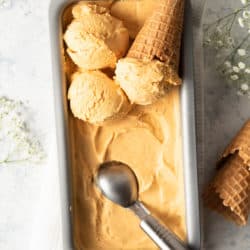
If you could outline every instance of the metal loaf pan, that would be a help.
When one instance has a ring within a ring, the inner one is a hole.
[[[181,68],[183,79],[183,84],[181,88],[181,108],[182,126],[183,148],[183,155],[185,190],[186,212],[187,242],[191,249],[201,249],[201,233],[200,224],[199,201],[197,166],[196,136],[195,121],[195,104],[194,91],[195,86],[193,77],[192,24],[191,5],[190,0],[186,0],[186,4],[184,26],[184,31],[182,51],[182,64]],[[66,93],[66,86],[61,57],[62,45],[61,33],[62,29],[61,24],[61,16],[63,11],[67,5],[77,1],[63,0],[51,0],[49,11],[49,18],[51,45],[53,81],[54,91],[57,134],[58,166],[59,170],[62,223],[62,230],[63,250],[68,250],[73,249],[71,233],[70,198],[70,177],[69,166],[69,144],[67,124],[68,115]]]

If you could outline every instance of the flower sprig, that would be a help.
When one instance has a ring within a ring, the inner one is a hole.
[[[204,45],[215,49],[217,54],[217,68],[222,75],[226,78],[230,85],[236,87],[238,95],[247,95],[250,99],[250,55],[249,51],[250,47],[250,0],[241,0],[241,7],[222,17],[218,18],[215,22],[208,24],[204,26]]]
[[[1,150],[0,159],[0,165],[4,165],[14,163],[25,163],[30,162],[37,163],[44,159],[45,155],[42,147],[39,141],[28,128],[25,121],[25,107],[23,103],[19,101],[8,99],[4,97],[0,97],[0,146]]]
[[[11,0],[0,0],[0,10],[2,8],[6,8],[10,7],[11,3]]]

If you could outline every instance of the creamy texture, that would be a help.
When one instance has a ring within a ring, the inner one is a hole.
[[[167,68],[164,63],[163,63],[158,60],[140,60],[133,58],[125,58],[119,60],[116,67],[116,80],[124,91],[125,91],[131,102],[136,104],[145,105],[153,103],[161,97],[165,95],[168,90],[169,90],[170,86],[166,79],[167,73]]]
[[[74,239],[77,249],[157,249],[139,227],[139,221],[131,212],[114,204],[103,197],[96,188],[93,179],[100,163],[107,160],[116,160],[125,162],[131,166],[139,179],[140,191],[140,198],[157,218],[161,219],[163,223],[185,240],[185,212],[183,178],[182,169],[179,98],[179,90],[177,88],[172,90],[163,98],[154,104],[146,107],[136,106],[125,119],[107,122],[104,126],[97,126],[89,125],[78,120],[70,119],[70,125],[72,149],[73,191],[73,209]]]
[[[135,37],[143,25],[146,19],[152,12],[157,2],[158,1],[162,1],[160,0],[129,0],[117,0],[119,1],[114,1],[114,2],[111,7],[111,14],[116,17],[123,21],[126,27],[128,28],[130,37],[135,38]]]
[[[180,238],[185,239],[186,235],[185,222],[185,209],[182,158],[179,95],[179,86],[169,90],[166,95],[151,105],[143,106],[134,105],[126,117],[114,120],[109,120],[100,125],[93,125],[74,118],[70,111],[68,116],[70,139],[71,159],[72,201],[73,235],[75,248],[79,250],[87,249],[92,250],[104,249],[108,250],[115,249],[137,250],[158,249],[139,227],[139,219],[129,211],[114,204],[101,195],[94,183],[94,178],[100,163],[109,160],[116,160],[125,162],[133,168],[139,180],[140,190],[140,198],[156,217],[177,234]],[[69,95],[74,104],[72,110],[78,110],[81,115],[80,103],[88,96],[92,96],[92,88],[100,89],[110,86],[109,101],[120,103],[120,97],[117,97],[117,86],[114,81],[98,71],[97,75],[102,74],[101,78],[94,76],[94,79],[106,79],[101,81],[92,80],[93,76],[90,72],[88,77],[84,76],[74,75],[73,80],[75,87],[71,84]],[[143,13],[144,9],[149,11],[154,1],[148,0],[139,0],[138,5],[133,1],[122,1],[114,5],[119,13],[123,15],[130,22],[129,17],[133,16],[132,23],[140,23],[142,19],[138,13]],[[65,70],[69,84],[71,81],[71,74],[76,70],[66,55],[65,58]],[[147,69],[155,72],[151,74],[161,83],[161,65],[152,65],[153,69]],[[63,27],[67,27],[71,20],[67,15]],[[132,7],[124,8],[126,2],[130,3]],[[137,32],[131,25],[130,33]],[[83,91],[85,84],[89,86]],[[99,118],[102,114],[97,112]],[[91,115],[96,116],[95,111]],[[76,84],[76,77],[79,77]],[[133,6],[137,6],[135,11]],[[139,7],[143,4],[143,8]]]
[[[109,10],[104,7],[82,3],[80,3],[73,7],[72,12],[74,18],[68,26],[64,35],[64,39],[67,45],[67,51],[74,63],[81,68],[90,70],[93,69],[99,69],[107,67],[114,67],[117,60],[125,54],[128,48],[129,42],[129,37],[128,32],[121,21],[113,17],[109,14]]]
[[[108,122],[103,126],[95,126],[70,118],[70,125],[72,148],[73,194],[73,211],[74,239],[77,249],[157,249],[139,227],[139,220],[129,211],[114,204],[102,196],[96,188],[93,180],[99,164],[108,160],[116,160],[125,162],[133,168],[139,180],[140,190],[140,198],[156,217],[183,239],[185,238],[185,212],[181,148],[181,142],[179,108],[179,90],[177,88],[172,90],[163,98],[154,104],[146,107],[136,106],[125,119]]]
[[[127,114],[130,109],[130,105],[125,95],[118,85],[115,82],[100,71],[85,71],[83,72],[79,72],[74,74],[73,79],[68,92],[68,97],[70,101],[70,105],[72,112],[74,116],[85,121],[92,123],[97,123],[102,122],[108,119],[113,119],[119,116],[123,116]]]

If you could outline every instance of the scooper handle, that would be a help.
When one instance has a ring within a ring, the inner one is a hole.
[[[132,207],[130,207],[138,216],[141,219],[140,226],[145,233],[151,238],[160,249],[167,250],[186,250],[188,249],[181,240],[176,237],[172,232],[159,223],[154,217],[150,215],[149,211],[146,209],[142,203],[137,201]]]

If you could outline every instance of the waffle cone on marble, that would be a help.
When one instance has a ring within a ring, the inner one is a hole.
[[[146,59],[150,60],[157,59],[165,63],[167,67],[167,71],[170,76],[166,78],[170,84],[177,85],[181,83],[181,80],[178,74],[179,68],[180,51],[182,31],[183,29],[184,5],[184,0],[159,0],[159,4],[158,4],[150,17],[146,21],[144,25],[136,37],[127,55],[129,57],[139,59]]]
[[[222,156],[222,160],[231,154],[235,154],[237,151],[239,155],[243,160],[246,165],[250,167],[250,120],[245,123],[245,124],[239,132],[226,149],[223,155]]]
[[[250,211],[250,119],[243,127],[226,149],[220,160],[218,165],[219,167],[218,173],[210,185],[209,185],[204,194],[205,204],[212,209],[218,212],[239,225],[245,225],[248,219],[248,215]]]
[[[213,181],[206,190],[204,194],[205,204],[210,208],[218,212],[228,219],[232,220],[239,225],[245,225],[247,222],[249,212],[250,204],[250,196],[249,194],[250,190],[249,186],[250,178],[250,173],[243,162],[243,161],[237,153],[230,156],[222,168],[220,168],[217,175]]]

